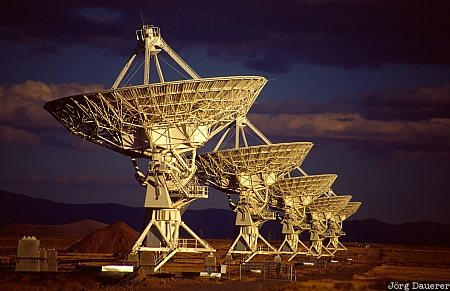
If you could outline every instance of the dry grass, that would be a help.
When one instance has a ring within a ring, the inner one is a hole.
[[[232,274],[230,279],[226,276],[219,280],[212,280],[200,278],[194,274],[205,270],[203,255],[195,254],[178,254],[167,264],[163,268],[168,275],[159,275],[149,276],[145,274],[139,274],[132,276],[107,276],[97,273],[67,272],[51,274],[37,273],[30,273],[0,272],[0,290],[185,290],[240,290],[349,290],[385,290],[387,281],[449,280],[450,276],[450,248],[437,247],[386,245],[374,245],[369,248],[356,245],[348,245],[349,251],[340,253],[335,257],[339,262],[335,264],[328,263],[322,267],[295,267],[296,282],[287,282],[287,266],[283,267],[283,272],[277,275],[269,274],[264,276],[248,272],[243,274],[243,279],[239,281],[239,264],[231,265]],[[92,261],[93,265],[118,259],[106,254],[86,254],[82,255],[64,254],[60,252],[60,260],[73,267],[77,262]],[[75,238],[55,239],[51,238],[40,238],[42,247],[64,250],[79,239]],[[8,255],[14,255],[18,238],[0,238],[0,259],[7,261]],[[216,255],[219,264],[223,258],[231,242],[226,240],[209,240],[212,246],[218,250]],[[192,273],[182,275],[186,270]]]

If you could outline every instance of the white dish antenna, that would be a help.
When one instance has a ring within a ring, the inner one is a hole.
[[[163,39],[159,28],[151,25],[144,25],[136,33],[138,45],[117,77],[111,89],[71,96],[51,101],[43,106],[69,131],[79,137],[130,157],[136,172],[135,176],[140,184],[146,188],[145,207],[149,215],[149,221],[133,248],[132,255],[148,252],[153,254],[155,272],[178,252],[215,252],[213,248],[189,228],[180,218],[192,200],[208,198],[207,186],[200,185],[198,180],[225,192],[238,194],[238,200],[233,207],[236,212],[236,224],[240,229],[240,233],[230,248],[229,253],[247,254],[246,262],[258,254],[279,254],[277,250],[259,234],[259,228],[265,221],[275,219],[274,209],[285,211],[283,224],[294,231],[285,234],[295,239],[305,223],[305,208],[311,215],[315,234],[323,235],[323,229],[331,218],[348,216],[353,209],[338,215],[348,201],[350,196],[336,196],[330,187],[336,177],[332,175],[309,176],[300,166],[313,145],[308,142],[300,142],[273,144],[245,117],[267,81],[263,76],[239,76],[208,78],[201,78]],[[181,74],[190,79],[167,82],[160,63],[160,53],[166,53],[177,65]],[[134,86],[129,85],[137,70],[133,72],[139,52],[143,53],[143,73],[142,84]],[[213,151],[198,156],[197,151],[221,132],[220,138]],[[249,142],[245,133],[250,130],[265,144],[253,146]],[[224,149],[227,138],[234,134],[234,149]],[[150,84],[152,67],[156,70],[158,82]],[[180,227],[192,237],[186,240],[179,237]],[[297,168],[303,177],[291,178],[291,172]],[[137,159],[144,159],[146,170],[141,170]],[[320,195],[330,196],[330,200],[321,200]]]
[[[70,132],[86,140],[111,149],[132,158],[137,180],[146,188],[145,206],[151,217],[149,222],[132,249],[135,254],[145,251],[155,253],[155,261],[154,271],[156,271],[178,252],[215,252],[213,248],[191,230],[181,219],[181,214],[193,200],[208,197],[207,187],[198,185],[195,177],[197,150],[237,118],[246,114],[267,81],[264,77],[252,76],[220,77],[203,79],[172,50],[162,38],[159,28],[145,24],[137,33],[138,46],[118,76],[111,89],[67,97],[48,102],[44,107],[48,111]],[[193,79],[181,81],[165,82],[158,55],[163,50]],[[144,53],[143,85],[123,87],[127,74],[139,51]],[[160,83],[150,84],[150,65],[154,61]],[[180,226],[191,236],[190,243],[186,245],[186,239],[180,241],[179,232]],[[146,159],[148,171],[141,171],[136,158]]]
[[[244,261],[248,262],[257,254],[270,255],[279,253],[259,232],[259,228],[266,220],[275,220],[275,213],[268,210],[270,198],[269,186],[277,182],[302,163],[312,146],[310,142],[297,142],[246,147],[212,152],[200,155],[197,160],[198,170],[197,174],[202,181],[220,190],[239,194],[239,200],[234,210],[237,214],[235,223],[241,231],[229,249],[229,254],[246,254]]]
[[[281,210],[285,213],[281,222],[282,226],[282,232],[285,237],[278,251],[282,254],[286,254],[290,255],[288,260],[290,261],[300,254],[310,255],[309,249],[300,239],[301,233],[305,230],[309,230],[310,228],[306,218],[306,208],[318,198],[330,189],[337,176],[333,174],[326,174],[322,175],[315,175],[289,178],[278,181],[270,187],[271,196],[270,200],[271,207]]]

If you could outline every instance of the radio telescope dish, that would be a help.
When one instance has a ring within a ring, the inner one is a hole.
[[[348,250],[338,239],[346,234],[342,229],[343,225],[343,221],[347,219],[357,211],[361,205],[361,202],[348,202],[348,204],[340,211],[330,218],[328,226],[328,232],[327,236],[329,240],[326,246],[327,251],[333,254],[337,251],[342,250]]]
[[[239,193],[243,190],[260,186],[265,187],[274,183],[282,176],[286,174],[296,167],[301,164],[311,148],[313,144],[309,142],[296,142],[292,143],[285,143],[247,147],[206,153],[199,155],[197,161],[199,177],[210,185],[220,190],[231,192]]]
[[[132,157],[152,156],[152,148],[172,149],[198,148],[202,146],[213,136],[233,121],[236,117],[247,113],[267,80],[262,77],[220,77],[161,83],[113,89],[67,97],[48,102],[44,107],[65,127],[72,133],[84,139]]]
[[[351,198],[351,196],[347,195],[337,196],[324,197],[316,199],[313,203],[311,203],[308,207],[311,213],[324,218],[327,219],[340,212],[347,205]]]
[[[310,142],[298,142],[256,146],[232,149],[201,154],[197,159],[198,173],[199,178],[208,184],[220,190],[239,194],[239,202],[234,210],[237,214],[235,224],[241,228],[238,236],[230,247],[229,254],[245,254],[249,255],[243,260],[247,262],[258,254],[277,254],[277,250],[266,241],[259,233],[259,228],[266,220],[275,220],[275,213],[269,211],[269,194],[268,187],[273,184],[302,163],[312,146]],[[257,246],[260,239],[265,247]]]
[[[339,220],[343,221],[347,219],[351,216],[357,212],[360,207],[362,203],[360,202],[354,202],[350,201],[338,214]]]
[[[271,206],[277,209],[292,208],[303,207],[312,203],[317,198],[327,192],[338,176],[334,174],[324,174],[322,175],[316,175],[288,178],[278,181],[270,187],[271,193]]]
[[[323,246],[323,242],[327,234],[329,220],[331,219],[338,213],[347,205],[351,198],[348,194],[343,196],[334,196],[318,198],[312,203],[308,207],[309,212],[311,217],[311,229],[310,234],[311,246],[309,250],[312,255],[317,257],[326,256],[332,256],[333,254],[327,248]]]
[[[152,252],[154,259],[154,271],[156,271],[178,252],[216,252],[213,248],[191,230],[181,219],[181,214],[193,200],[208,197],[207,187],[199,185],[195,177],[197,150],[237,118],[246,114],[267,81],[264,77],[248,76],[202,78],[173,51],[162,38],[159,28],[149,25],[143,25],[142,29],[136,31],[139,45],[118,76],[111,89],[67,97],[45,103],[44,108],[72,133],[77,136],[130,157],[136,171],[136,177],[139,183],[146,187],[145,208],[151,215],[151,219],[133,247],[132,256],[144,251]],[[166,52],[193,80],[166,82],[158,58],[159,52]],[[121,86],[131,65],[140,50],[144,52],[144,68],[143,84],[135,86]],[[150,64],[153,60],[161,82],[150,84]],[[142,173],[135,158],[144,158],[148,164],[148,173]],[[184,229],[192,238],[179,240],[179,227]]]
[[[199,185],[199,180],[222,191],[239,195],[237,205],[228,197],[236,214],[236,224],[241,230],[227,254],[246,254],[246,263],[258,254],[279,254],[259,233],[259,228],[265,221],[275,219],[275,213],[270,208],[285,211],[283,226],[292,246],[305,224],[305,208],[311,219],[312,233],[320,239],[320,249],[329,221],[349,215],[350,210],[339,215],[350,196],[336,196],[330,187],[336,177],[332,175],[309,176],[300,167],[313,144],[306,142],[272,144],[245,116],[268,80],[259,76],[242,76],[202,78],[170,48],[161,36],[160,28],[150,25],[143,25],[136,33],[138,41],[137,47],[117,77],[111,89],[71,96],[48,102],[44,107],[53,116],[71,133],[86,140],[130,157],[135,170],[135,176],[139,183],[146,188],[145,207],[149,221],[131,250],[130,259],[136,260],[142,252],[151,252],[152,269],[155,273],[178,252],[195,253],[216,251],[209,244],[197,235],[182,221],[181,216],[190,203],[195,200],[208,198],[208,187]],[[161,52],[167,54],[192,79],[181,81],[166,81],[158,59]],[[143,52],[143,85],[129,86],[127,82],[132,79],[136,72],[128,72],[139,52]],[[197,151],[220,132],[221,136],[213,151],[198,156]],[[245,131],[251,130],[265,145],[249,146]],[[150,64],[154,64],[159,82],[150,84]],[[223,150],[230,137],[234,133],[234,149]],[[289,177],[292,169],[298,169],[304,177],[283,179]],[[142,172],[136,159],[144,159],[148,169]],[[192,237],[180,239],[180,228]],[[325,202],[318,197],[323,194],[329,196]]]
[[[318,175],[289,178],[278,181],[269,188],[271,193],[270,200],[271,207],[284,211],[284,216],[281,222],[282,226],[282,232],[285,236],[284,240],[281,245],[278,251],[282,254],[290,254],[289,262],[299,254],[308,254],[309,250],[299,238],[303,231],[309,229],[306,219],[306,207],[319,197],[328,191],[335,180],[337,176],[333,174],[327,174],[323,175]]]

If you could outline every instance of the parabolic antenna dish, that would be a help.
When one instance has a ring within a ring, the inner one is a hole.
[[[338,176],[334,174],[324,174],[322,175],[315,175],[298,177],[283,179],[278,181],[270,187],[271,196],[270,205],[275,208],[280,209],[287,207],[302,207],[310,204],[317,198],[329,190]]]
[[[149,149],[153,147],[167,149],[197,148],[203,145],[213,136],[239,116],[246,115],[267,80],[263,77],[251,76],[238,76],[187,80],[119,88],[62,98],[46,103],[44,107],[64,126],[72,133],[82,138],[126,155],[139,157],[150,155]]]
[[[334,215],[340,212],[348,204],[351,199],[351,195],[344,195],[342,196],[332,196],[319,198],[309,205],[310,212],[319,213],[325,214],[325,216]]]
[[[348,203],[338,214],[342,219],[343,220],[347,219],[349,217],[355,213],[356,213],[360,206],[361,206],[361,202],[355,202],[351,201],[353,202],[348,202]]]
[[[225,191],[238,193],[242,191],[242,187],[251,188],[260,185],[268,186],[272,184],[284,175],[301,165],[301,164],[313,145],[311,142],[295,142],[293,143],[286,143],[255,146],[225,150],[207,153],[199,155],[196,162],[198,169],[198,176],[212,186]]]

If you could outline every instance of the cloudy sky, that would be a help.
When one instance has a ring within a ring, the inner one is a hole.
[[[0,189],[53,200],[72,203],[113,202],[137,206],[143,203],[144,190],[134,181],[132,165],[127,157],[84,141],[69,134],[42,107],[45,102],[61,97],[110,87],[136,44],[135,32],[143,22],[159,26],[166,41],[203,77],[234,75],[263,75],[269,80],[248,118],[273,141],[311,141],[316,144],[302,166],[310,174],[336,173],[338,178],[333,187],[338,194],[352,194],[354,200],[363,201],[363,206],[354,218],[373,218],[396,223],[424,220],[450,223],[448,182],[450,174],[450,2],[409,0],[400,1],[344,0],[177,1],[51,1],[18,1],[3,1],[0,5],[0,153]],[[213,191],[208,201],[194,202],[193,208],[227,208],[224,196]],[[172,71],[173,78],[182,78]]]

